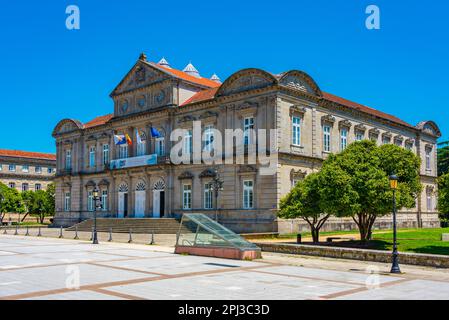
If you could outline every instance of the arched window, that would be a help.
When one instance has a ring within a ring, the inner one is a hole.
[[[146,155],[147,138],[146,133],[140,130],[138,130],[136,131],[137,141],[137,156],[141,156]]]

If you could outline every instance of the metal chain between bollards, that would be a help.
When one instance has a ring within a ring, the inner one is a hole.
[[[129,232],[129,239],[128,243],[132,243],[133,242],[132,235],[132,229],[130,229]]]

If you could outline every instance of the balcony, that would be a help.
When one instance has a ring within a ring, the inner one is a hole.
[[[109,165],[109,169],[111,170],[115,170],[128,168],[157,165],[158,163],[158,156],[155,154],[151,154],[153,155],[148,155],[136,157],[122,159],[112,160]]]

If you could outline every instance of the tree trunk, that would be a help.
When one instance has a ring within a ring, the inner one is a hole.
[[[371,240],[372,238],[372,228],[376,219],[376,216],[372,214],[363,213],[361,214],[357,214],[357,218],[353,216],[353,219],[357,225],[359,229],[360,235],[360,240],[363,242],[367,242]]]
[[[319,229],[317,229],[317,228],[313,226],[312,228],[311,226],[311,230],[313,243],[319,243]]]

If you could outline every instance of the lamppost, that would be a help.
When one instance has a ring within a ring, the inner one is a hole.
[[[392,260],[392,264],[391,273],[401,273],[399,265],[398,257],[397,242],[397,219],[396,214],[397,216],[396,209],[396,192],[398,185],[398,177],[394,174],[392,174],[389,178],[390,182],[390,186],[393,191],[393,245]]]
[[[97,187],[96,186],[93,192],[94,208],[94,226],[93,235],[92,240],[93,238],[93,244],[99,244],[97,232],[97,208],[102,208],[102,206],[101,202],[98,202],[101,200],[99,196],[99,191]]]
[[[223,189],[223,185],[224,183],[220,176],[218,172],[218,169],[214,169],[214,176],[212,182],[209,184],[210,190],[214,192],[215,200],[215,221],[218,222],[218,199],[219,191],[222,191]]]

